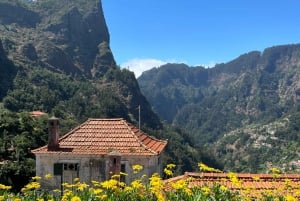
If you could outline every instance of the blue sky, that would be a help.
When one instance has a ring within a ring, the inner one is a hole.
[[[212,66],[217,63],[225,63],[234,59],[243,54],[253,50],[263,51],[265,48],[277,45],[300,43],[300,0],[229,0],[225,1],[209,0],[102,0],[103,8],[106,21],[110,34],[110,45],[114,55],[117,64],[123,67],[127,67],[134,72],[137,78],[144,71],[153,67],[156,67],[168,62],[179,63],[185,63],[191,66],[201,65],[204,66]]]

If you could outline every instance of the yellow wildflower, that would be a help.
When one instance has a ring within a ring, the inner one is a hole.
[[[164,173],[168,176],[172,176],[173,174],[172,170],[168,169],[169,168],[164,168]]]
[[[61,191],[60,189],[54,189],[53,192],[58,193],[62,192]]]
[[[77,196],[75,196],[71,198],[71,201],[81,201],[81,198]]]
[[[140,180],[135,180],[131,182],[131,186],[135,189],[139,189],[144,187]]]
[[[136,174],[143,169],[143,166],[142,166],[138,164],[132,166],[133,172],[135,174]]]
[[[20,190],[23,192],[31,190],[39,189],[40,187],[40,183],[36,182],[31,182],[29,183],[23,188]]]
[[[286,201],[297,201],[297,200],[294,196],[290,195],[286,195],[285,198]]]
[[[190,188],[185,188],[184,190],[187,195],[191,196],[192,194],[192,192]]]
[[[116,189],[117,187],[118,182],[116,180],[112,179],[108,180],[103,182],[101,182],[101,186],[106,189]]]
[[[97,189],[92,189],[93,194],[97,195],[102,193],[103,191],[103,190],[99,188]]]
[[[52,175],[49,173],[45,175],[45,179],[49,180],[50,179],[52,178]]]
[[[74,183],[76,183],[80,181],[81,180],[77,177],[73,179]]]
[[[175,190],[183,189],[187,187],[187,184],[185,180],[181,179],[177,181],[176,182],[171,184],[172,188],[177,189]]]
[[[176,165],[174,164],[167,164],[167,168],[170,169],[172,169],[176,167]]]
[[[102,200],[106,200],[108,196],[105,194],[101,196],[100,199]]]
[[[214,172],[218,173],[222,172],[222,171],[208,166],[203,163],[198,163],[198,168],[199,166],[200,171],[207,172]]]
[[[77,190],[82,191],[88,187],[89,185],[85,183],[78,183],[77,186]]]
[[[112,174],[111,179],[114,179],[119,180],[120,176],[119,174],[114,174],[116,175],[113,175]]]
[[[201,189],[204,194],[205,196],[206,194],[206,196],[210,194],[210,188],[206,187],[202,187]]]
[[[40,180],[42,178],[39,176],[36,176],[32,177],[32,180]]]
[[[124,189],[125,192],[129,192],[133,190],[134,189],[130,186],[126,186]]]
[[[226,186],[222,185],[220,186],[220,190],[225,191],[229,190],[228,189]]]
[[[0,190],[9,190],[13,187],[9,186],[5,186],[7,185],[0,184]]]
[[[4,199],[4,196],[0,196],[0,201],[4,201],[5,197]]]
[[[124,172],[120,172],[120,175],[123,176],[128,176],[128,174]]]

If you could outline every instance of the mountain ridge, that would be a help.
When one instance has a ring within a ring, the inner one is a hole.
[[[278,121],[282,118],[291,118],[298,113],[300,81],[299,83],[300,67],[300,44],[294,44],[290,45],[283,45],[267,48],[262,52],[254,51],[244,54],[233,60],[227,63],[218,64],[212,68],[194,67],[178,64],[167,64],[157,68],[144,72],[138,79],[139,84],[142,91],[151,104],[153,109],[161,119],[175,125],[181,126],[190,132],[201,146],[208,146],[226,139],[221,139],[229,132],[238,129],[257,124],[263,125]],[[226,168],[232,168],[233,164],[229,165],[228,161],[237,161],[238,159],[231,155],[224,160]],[[244,161],[243,167],[246,168],[250,161]],[[236,170],[243,171],[243,168],[236,166]],[[292,134],[298,136],[300,132],[296,131]],[[224,159],[222,154],[216,157]],[[258,169],[252,168],[251,171],[258,171]],[[252,146],[252,142],[245,140],[248,143]],[[270,150],[275,149],[276,145],[270,148]],[[170,71],[181,72],[176,74]],[[277,132],[277,136],[283,130]],[[296,160],[296,157],[289,160]],[[278,153],[277,157],[282,157]]]
[[[209,164],[218,164],[215,160],[198,151],[189,136],[178,128],[165,125],[152,110],[149,103],[141,92],[137,81],[133,73],[116,65],[113,55],[110,49],[108,28],[104,18],[101,1],[95,0],[86,1],[82,0],[40,0],[36,1],[18,0],[0,0],[0,29],[0,134],[0,181],[20,190],[34,175],[35,160],[30,150],[47,144],[47,117],[54,116],[61,119],[60,130],[62,134],[66,132],[83,122],[88,118],[123,118],[136,126],[140,125],[143,131],[160,139],[168,139],[169,144],[163,156],[163,163],[183,163],[174,170],[179,174],[196,169],[197,165],[195,161],[205,160]],[[36,119],[30,115],[30,111],[41,111],[50,115]],[[24,15],[28,18],[19,17]],[[11,13],[21,13],[17,15]]]

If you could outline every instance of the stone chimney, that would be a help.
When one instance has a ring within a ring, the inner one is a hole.
[[[58,142],[59,136],[59,119],[53,116],[49,119],[48,136],[48,150],[55,150],[59,148],[59,140]]]

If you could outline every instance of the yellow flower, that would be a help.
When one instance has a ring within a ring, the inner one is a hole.
[[[164,173],[168,176],[172,176],[173,174],[173,173],[170,169],[164,168]]]
[[[52,175],[49,173],[45,175],[45,179],[49,180],[50,179],[52,178]]]
[[[192,193],[191,189],[187,188],[184,189],[184,190],[187,195],[191,196],[192,194]]]
[[[297,201],[297,200],[294,196],[290,195],[286,195],[285,198],[286,201]]]
[[[78,183],[77,186],[77,190],[82,191],[88,187],[89,185],[85,183]]]
[[[138,164],[132,166],[133,172],[135,174],[136,174],[143,169],[143,166],[142,166]]]
[[[0,201],[4,201],[5,197],[4,199],[4,196],[0,196]]]
[[[172,188],[177,189],[175,190],[184,189],[187,187],[187,184],[185,180],[181,179],[177,181],[176,182],[171,184]]]
[[[28,184],[23,188],[20,190],[23,192],[31,190],[39,189],[40,187],[40,183],[36,182],[31,182]]]
[[[210,194],[210,188],[206,187],[202,187],[201,189],[204,194],[205,196],[206,194],[206,196]]]
[[[226,186],[222,185],[220,186],[220,190],[225,191],[229,190],[228,189]]]
[[[54,189],[53,192],[58,193],[62,192],[61,191],[60,189]]]
[[[102,200],[106,200],[107,199],[107,195],[105,194],[101,196],[100,199]]]
[[[280,169],[276,168],[278,167],[273,167],[269,169],[271,170],[270,171],[274,174],[280,174],[281,173]]]
[[[97,195],[102,193],[104,191],[102,189],[98,188],[99,189],[94,189],[92,190],[93,194]]]
[[[199,166],[200,171],[207,172],[212,172],[221,173],[222,171],[208,166],[203,163],[198,163],[198,168]]]
[[[14,200],[12,201],[21,201],[21,199],[19,198],[14,198]]]
[[[44,201],[44,199],[42,198],[38,198],[37,201]]]
[[[36,176],[32,177],[32,180],[40,180],[42,178],[39,176]]]
[[[174,164],[167,164],[167,168],[170,169],[172,169],[176,167],[176,165]]]
[[[120,175],[123,176],[128,176],[128,174],[124,172],[120,172]]]
[[[140,180],[135,180],[131,182],[131,186],[135,189],[139,189],[144,187]]]
[[[112,174],[111,179],[114,179],[119,180],[120,176],[119,174],[114,174],[116,175],[113,175]]]
[[[5,186],[7,185],[0,184],[0,190],[9,190],[13,187],[9,186]]]
[[[81,201],[81,198],[77,196],[75,196],[71,198],[71,201]]]
[[[106,189],[116,189],[117,187],[118,182],[116,180],[112,179],[105,181],[101,183],[101,186]]]
[[[99,187],[100,186],[100,182],[98,181],[93,180],[91,181],[92,183],[95,187]]]
[[[133,190],[134,189],[130,186],[126,186],[124,189],[125,192],[129,192]]]

